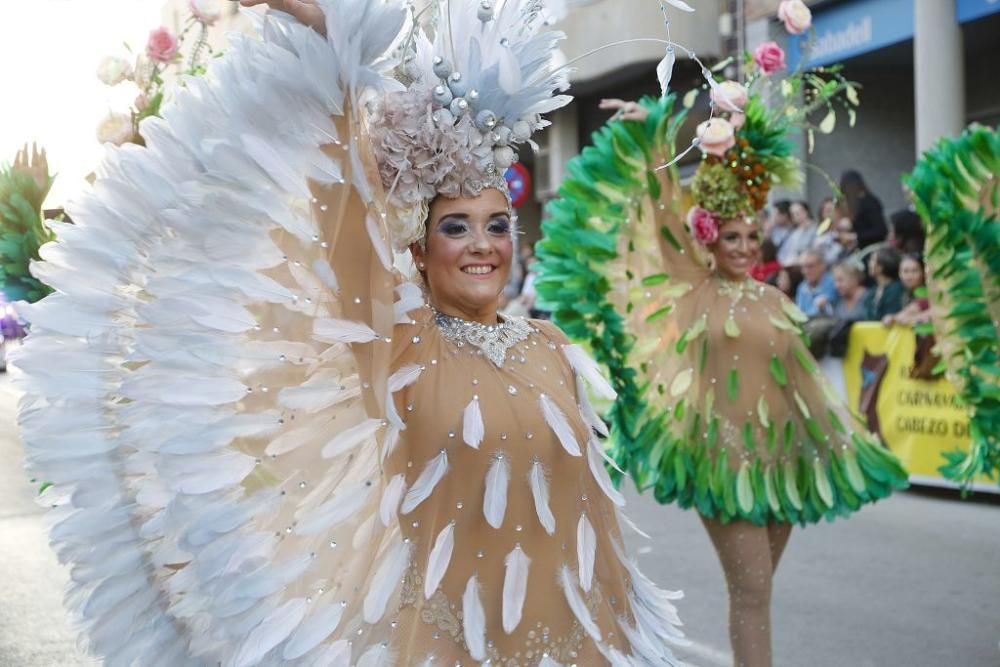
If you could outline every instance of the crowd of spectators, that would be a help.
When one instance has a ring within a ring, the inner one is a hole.
[[[851,324],[860,321],[880,322],[886,326],[919,324],[929,320],[927,299],[923,296],[924,270],[922,255],[925,237],[921,218],[910,207],[893,213],[887,224],[881,201],[869,189],[859,172],[845,171],[840,180],[840,199],[827,198],[818,203],[816,218],[808,202],[784,200],[772,204],[764,222],[761,258],[752,271],[753,278],[773,284],[786,293],[810,319],[806,324],[815,355],[843,356]]]

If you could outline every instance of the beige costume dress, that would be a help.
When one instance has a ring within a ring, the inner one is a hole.
[[[46,248],[36,274],[57,291],[25,311],[33,330],[18,360],[25,397],[19,415],[29,468],[45,484],[41,501],[51,506],[52,543],[73,574],[67,598],[92,653],[110,665],[185,666],[315,665],[320,666],[676,664],[666,643],[679,636],[671,594],[657,590],[623,553],[612,489],[594,433],[605,428],[589,409],[579,376],[610,396],[596,368],[550,324],[516,320],[489,332],[454,333],[463,323],[436,322],[419,289],[395,272],[384,198],[357,99],[390,84],[376,69],[398,28],[398,17],[382,6],[339,0],[324,5],[338,20],[328,26],[335,43],[291,21],[270,19],[260,39],[238,39],[206,80],[191,80],[164,115],[143,124],[146,145],[111,152],[94,187],[71,211],[75,225],[57,225],[60,241]]]

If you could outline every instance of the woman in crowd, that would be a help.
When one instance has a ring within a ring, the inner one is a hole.
[[[808,204],[803,201],[795,201],[790,204],[789,213],[793,228],[791,232],[780,247],[778,254],[778,260],[783,265],[795,265],[799,264],[803,253],[812,248],[816,237],[817,225],[812,218]]]
[[[772,279],[782,268],[780,263],[777,259],[777,247],[771,239],[765,238],[761,244],[761,256],[759,262],[755,263],[751,270],[751,276],[756,280],[764,282],[771,282]]]
[[[891,243],[902,254],[922,253],[924,251],[925,235],[922,221],[917,213],[908,209],[903,209],[893,213],[890,219],[891,223]]]
[[[848,170],[843,173],[840,183],[840,188],[844,195],[847,210],[860,248],[864,248],[885,240],[888,234],[882,203],[869,189],[859,172],[854,170]]]
[[[902,301],[903,307],[898,313],[885,315],[881,321],[887,326],[897,324],[908,326],[930,321],[930,304],[928,298],[920,292],[925,286],[925,269],[922,256],[914,253],[906,255],[902,258],[899,271],[900,281],[905,291]]]
[[[881,321],[884,317],[898,313],[903,308],[904,288],[899,279],[901,257],[898,251],[890,247],[882,247],[870,255],[868,261],[868,274],[874,280],[874,284],[868,291],[865,298],[865,320],[872,321]]]

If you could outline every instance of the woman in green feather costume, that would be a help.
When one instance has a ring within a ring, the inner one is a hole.
[[[589,343],[597,359],[609,367],[619,396],[607,416],[612,425],[612,455],[642,491],[650,488],[658,501],[697,509],[719,554],[730,592],[730,634],[737,665],[755,667],[771,665],[769,613],[772,578],[792,527],[847,515],[905,485],[907,473],[830,388],[809,352],[801,326],[807,318],[778,290],[746,275],[759,251],[760,231],[754,219],[772,184],[791,185],[802,175],[788,136],[793,127],[808,126],[807,115],[845,90],[854,101],[854,88],[834,72],[832,81],[815,80],[810,106],[793,108],[796,90],[788,91],[785,104],[768,109],[759,92],[751,93],[735,82],[713,85],[714,108],[729,112],[729,120],[715,116],[696,131],[704,157],[690,186],[695,203],[684,216],[677,170],[663,166],[675,158],[674,139],[686,112],[675,113],[674,95],[639,103],[608,100],[601,105],[620,113],[569,166],[571,175],[550,207],[537,253],[543,262],[537,289],[566,333]]]

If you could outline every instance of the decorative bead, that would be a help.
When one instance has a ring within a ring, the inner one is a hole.
[[[512,396],[517,396],[518,392],[517,388],[512,385],[509,385],[508,389],[508,393]]]
[[[411,339],[413,344],[419,344],[421,341],[421,337],[419,336],[415,336]]]

